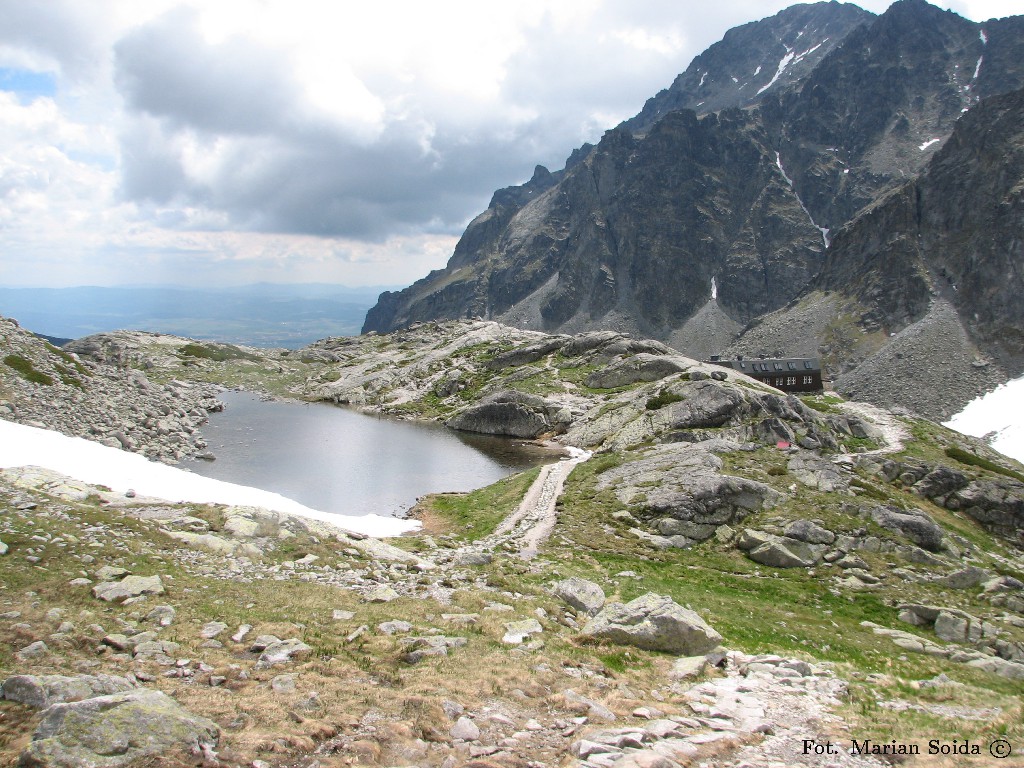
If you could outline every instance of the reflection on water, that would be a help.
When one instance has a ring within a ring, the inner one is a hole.
[[[316,509],[350,515],[375,514],[401,516],[423,493],[472,490],[529,467],[556,460],[556,453],[516,440],[451,431],[442,426],[370,416],[328,404],[263,401],[248,393],[228,392],[219,396],[228,406],[223,413],[213,414],[202,432],[217,460],[183,462],[181,466],[201,475],[276,492]]]

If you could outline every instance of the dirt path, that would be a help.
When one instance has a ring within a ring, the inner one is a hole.
[[[911,435],[907,427],[896,417],[890,412],[870,404],[861,402],[843,402],[836,406],[844,412],[862,419],[879,430],[885,445],[881,448],[869,451],[862,455],[877,455],[901,452],[905,446],[905,441],[910,439]]]
[[[495,532],[480,542],[486,550],[511,544],[522,559],[531,559],[536,556],[539,546],[551,535],[557,519],[556,502],[563,489],[565,480],[575,466],[590,457],[591,453],[574,449],[572,455],[553,464],[545,465],[525,495],[517,510],[500,524]]]

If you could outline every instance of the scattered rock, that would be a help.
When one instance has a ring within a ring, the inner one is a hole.
[[[475,741],[479,738],[481,733],[479,728],[469,717],[461,716],[450,729],[449,734],[453,739],[458,739],[464,741]]]

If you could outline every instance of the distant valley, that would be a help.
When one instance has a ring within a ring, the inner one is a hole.
[[[350,287],[326,284],[256,284],[246,286],[202,289],[152,286],[126,287],[18,288],[0,287],[0,314],[17,318],[22,325],[33,332],[59,338],[72,338],[121,329],[137,329],[207,340],[212,339],[251,346],[297,348],[326,336],[357,335],[367,311],[384,287]]]

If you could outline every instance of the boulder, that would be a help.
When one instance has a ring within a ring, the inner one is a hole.
[[[835,541],[836,537],[834,533],[811,521],[805,519],[801,519],[792,522],[785,528],[785,536],[811,544],[823,544],[830,545]]]
[[[263,668],[288,663],[296,659],[306,657],[312,652],[312,648],[298,639],[287,639],[268,645],[262,653],[257,663],[257,667]]]
[[[848,489],[848,482],[836,465],[830,461],[817,456],[801,453],[797,453],[789,459],[787,466],[788,472],[804,485],[826,492],[844,491]]]
[[[137,685],[127,678],[102,674],[70,676],[56,675],[17,675],[7,678],[0,687],[0,693],[4,699],[17,702],[38,709],[43,709],[57,703],[78,701],[89,698],[131,690]]]
[[[555,583],[552,589],[553,594],[576,610],[592,616],[597,614],[605,604],[606,597],[600,586],[593,582],[577,577],[572,577]]]
[[[962,611],[951,609],[943,609],[935,619],[934,628],[937,637],[945,641],[973,645],[984,639],[994,637],[998,630],[992,625]]]
[[[121,602],[144,595],[157,595],[164,594],[165,590],[160,575],[146,576],[140,576],[130,575],[117,582],[106,582],[94,585],[92,591],[95,598],[108,602]]]
[[[904,535],[920,547],[931,552],[937,552],[942,549],[943,529],[939,526],[924,512],[920,510],[903,511],[891,506],[873,508],[871,516],[875,523],[882,527]]]
[[[364,602],[373,603],[386,603],[398,599],[400,596],[397,591],[387,585],[378,585],[365,594],[362,598]]]
[[[503,644],[517,645],[523,642],[532,634],[542,633],[543,627],[537,619],[532,618],[518,621],[509,622],[505,623],[506,631],[502,639]]]
[[[468,717],[462,716],[456,722],[449,731],[450,738],[465,741],[474,741],[480,738],[480,728]]]
[[[610,603],[585,625],[582,631],[583,635],[650,650],[663,651],[690,656],[705,653],[713,649],[722,641],[722,637],[693,611],[678,605],[670,597],[649,593],[626,603]]]
[[[819,544],[811,544],[788,537],[774,537],[747,552],[747,556],[756,562],[776,568],[811,567],[820,561],[826,549],[825,545]]]
[[[152,758],[180,753],[199,755],[210,754],[219,742],[219,729],[211,720],[191,714],[163,692],[141,689],[95,697],[76,702],[55,704],[46,710],[29,746],[22,754],[18,764],[24,768],[121,768]]]
[[[489,396],[476,405],[472,406],[451,418],[445,423],[451,428],[463,431],[523,438],[534,438],[548,432],[564,432],[571,422],[571,414],[564,408],[541,397],[512,390],[505,390]]]

